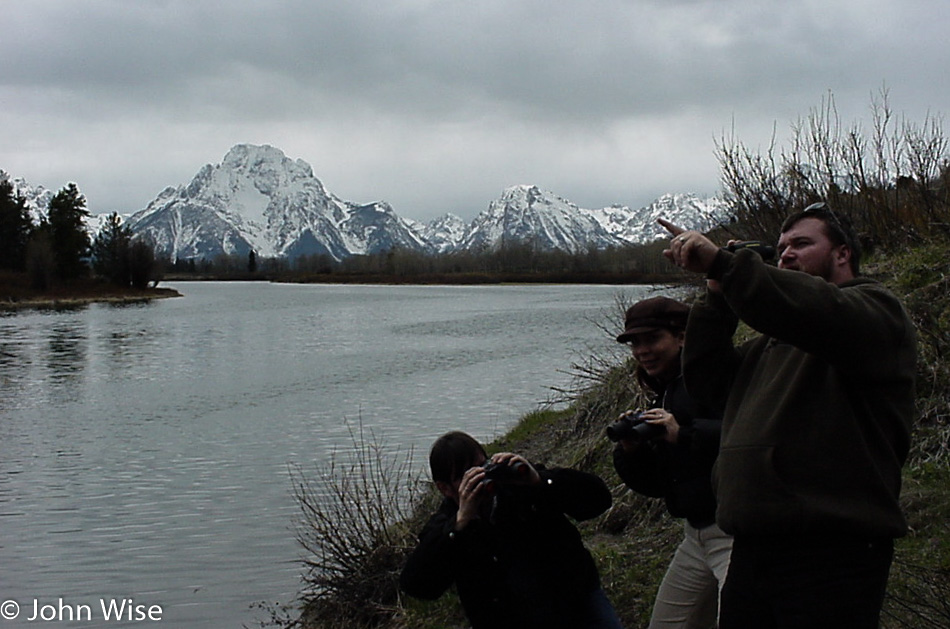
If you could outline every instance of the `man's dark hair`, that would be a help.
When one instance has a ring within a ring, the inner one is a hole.
[[[488,459],[487,455],[482,445],[468,434],[458,431],[454,431],[446,434],[437,439],[431,448],[429,458],[430,468],[433,481],[450,483],[461,477],[464,472],[477,464],[480,459]]]
[[[851,270],[856,277],[859,273],[859,268],[862,251],[859,240],[850,219],[845,215],[833,210],[824,202],[810,204],[804,209],[787,217],[781,226],[780,233],[784,233],[801,220],[807,218],[815,218],[822,221],[825,227],[825,235],[837,246],[846,245],[851,252],[850,263]]]

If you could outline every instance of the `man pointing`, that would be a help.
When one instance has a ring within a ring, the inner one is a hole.
[[[907,456],[914,409],[916,338],[912,323],[896,297],[877,282],[859,277],[860,246],[848,219],[821,202],[788,217],[780,230],[777,268],[766,264],[753,250],[725,251],[702,234],[659,221],[673,236],[664,255],[681,268],[707,276],[707,293],[691,308],[683,354],[684,383],[692,396],[723,411],[721,450],[712,475],[718,501],[717,524],[735,537],[731,564],[722,594],[720,622],[721,629],[798,627],[877,628],[893,552],[893,540],[907,529],[898,501],[902,466]],[[760,335],[737,347],[731,339],[740,319]]]

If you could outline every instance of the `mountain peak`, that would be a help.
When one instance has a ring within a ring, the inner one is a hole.
[[[542,196],[542,192],[536,185],[528,184],[518,184],[505,188],[499,198],[505,199],[510,198],[524,198]]]
[[[150,237],[158,249],[173,259],[206,258],[221,255],[246,255],[250,250],[262,256],[295,258],[304,255],[326,255],[336,260],[355,254],[373,253],[395,247],[424,248],[423,244],[407,222],[397,216],[386,203],[358,204],[344,201],[327,192],[306,161],[290,159],[279,149],[267,145],[237,144],[229,150],[220,164],[209,164],[199,170],[188,186],[181,186],[172,193],[164,192],[144,209],[129,218],[130,229]]]
[[[226,169],[263,172],[267,172],[279,170],[296,171],[301,177],[313,177],[312,167],[308,163],[301,159],[294,161],[287,157],[284,152],[279,149],[269,145],[238,144],[232,147],[224,157],[220,166]]]
[[[577,206],[569,201],[552,192],[542,189],[535,185],[529,184],[519,184],[505,189],[495,203],[496,207],[502,207],[509,206],[512,202],[523,205],[530,208],[537,204],[550,205],[564,205],[575,209]]]
[[[424,224],[402,218],[385,202],[361,204],[343,200],[328,192],[305,160],[289,158],[279,149],[269,145],[236,144],[224,156],[221,163],[204,165],[187,185],[167,186],[147,207],[129,217],[126,223],[134,233],[152,240],[157,252],[174,260],[212,258],[222,255],[246,256],[250,250],[263,257],[283,257],[291,261],[300,256],[324,255],[336,261],[354,255],[381,253],[396,248],[427,253],[493,249],[511,243],[526,243],[543,250],[556,249],[572,253],[649,242],[665,234],[655,220],[660,216],[689,229],[707,230],[727,215],[724,201],[689,194],[665,194],[637,211],[619,203],[600,209],[585,209],[556,194],[533,184],[519,184],[508,187],[469,223],[450,213]],[[0,170],[0,177],[12,180],[16,190],[26,196],[36,217],[45,215],[51,192],[40,187],[34,188]]]
[[[233,146],[225,155],[221,164],[234,164],[245,163],[253,159],[265,159],[279,162],[287,159],[285,153],[281,150],[270,145],[257,145],[246,143],[240,143]]]
[[[654,240],[663,230],[655,222],[659,215],[690,228],[698,227],[697,217],[714,205],[693,195],[665,195],[639,211],[618,204],[599,210],[587,210],[554,193],[529,183],[510,186],[468,225],[457,216],[447,215],[425,225],[403,219],[386,203],[358,204],[340,199],[327,192],[306,161],[289,159],[280,149],[267,145],[237,144],[229,150],[220,164],[203,166],[189,185],[163,191],[148,207],[128,219],[134,233],[144,233],[171,259],[212,258],[220,254],[245,255],[252,250],[263,257],[295,257],[318,254],[339,260],[352,255],[376,253],[394,248],[431,253],[492,249],[514,242],[528,243],[543,250],[556,249],[574,253]]]

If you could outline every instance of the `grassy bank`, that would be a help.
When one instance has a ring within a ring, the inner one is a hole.
[[[883,621],[883,627],[950,627],[950,540],[945,531],[950,515],[950,452],[948,448],[950,389],[950,246],[933,243],[866,264],[866,273],[890,286],[904,300],[919,330],[918,411],[911,457],[905,468],[902,501],[910,527],[909,534],[898,541]],[[395,584],[401,565],[436,497],[424,491],[416,504],[406,502],[406,486],[417,482],[403,477],[380,480],[378,476],[393,476],[376,453],[376,463],[358,462],[341,475],[351,480],[340,484],[341,469],[328,470],[322,480],[337,488],[337,509],[321,524],[314,515],[327,509],[316,500],[303,511],[302,532],[312,556],[303,612],[277,624],[310,628],[369,627],[431,629],[467,626],[452,593],[431,604],[401,597]],[[514,450],[549,466],[568,466],[597,473],[614,489],[614,507],[598,518],[579,526],[598,564],[605,588],[627,627],[646,626],[657,587],[681,535],[681,523],[668,516],[661,501],[644,498],[627,490],[611,468],[610,444],[603,435],[604,427],[624,410],[645,405],[632,376],[633,363],[611,364],[596,359],[577,369],[578,378],[568,409],[536,412],[522,418],[511,431],[490,445],[491,451]],[[353,488],[360,483],[373,486],[375,494],[359,496],[366,501],[394,504],[393,509],[369,519],[354,516]],[[334,536],[337,549],[328,552],[320,541]],[[298,499],[308,495],[298,484]],[[360,537],[351,545],[345,537]]]

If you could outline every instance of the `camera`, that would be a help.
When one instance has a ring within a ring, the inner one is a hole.
[[[775,247],[766,244],[760,241],[741,241],[735,242],[723,248],[728,251],[734,253],[739,250],[745,249],[749,249],[757,253],[766,261],[772,260],[775,256],[776,252]]]
[[[510,465],[503,463],[496,463],[488,460],[483,466],[485,473],[480,483],[488,490],[493,492],[497,484],[500,485],[523,478],[528,473],[529,469],[527,465],[521,461],[515,461]]]
[[[661,436],[666,433],[666,428],[661,425],[647,423],[642,417],[643,412],[638,412],[631,414],[622,416],[616,421],[609,425],[606,429],[607,436],[611,441],[616,442],[622,439],[630,439],[636,441],[649,440]]]

